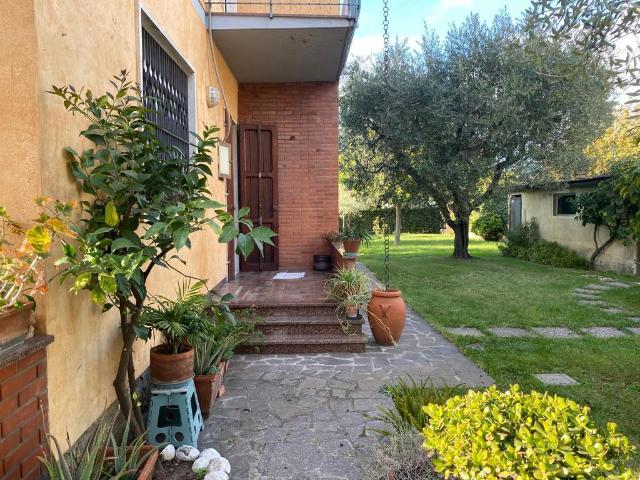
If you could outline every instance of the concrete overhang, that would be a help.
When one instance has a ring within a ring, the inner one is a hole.
[[[270,16],[233,14],[212,14],[209,19],[209,26],[216,44],[240,83],[328,82],[333,82],[339,80],[347,58],[357,19],[344,17]]]

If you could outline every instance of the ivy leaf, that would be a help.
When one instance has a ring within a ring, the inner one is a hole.
[[[114,227],[118,225],[120,221],[118,213],[115,205],[113,201],[107,203],[105,210],[105,223],[111,227]]]

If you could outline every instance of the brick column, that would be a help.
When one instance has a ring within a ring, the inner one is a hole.
[[[45,347],[53,341],[53,337],[45,335],[37,335],[5,354],[0,354],[0,478],[5,480],[22,479],[40,479],[41,469],[38,457],[43,455],[43,448],[46,444],[47,413],[48,409],[46,355]]]

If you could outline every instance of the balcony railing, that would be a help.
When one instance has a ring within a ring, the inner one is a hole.
[[[273,0],[222,0],[212,1],[204,0],[205,5],[213,14],[224,14],[267,15],[272,18],[276,16],[325,16],[340,17],[357,20],[360,12],[360,0],[315,0],[299,1],[291,0],[287,1]]]

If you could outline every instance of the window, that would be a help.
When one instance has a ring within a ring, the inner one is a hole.
[[[174,147],[187,158],[189,154],[189,95],[188,76],[152,36],[148,31],[142,28],[143,72],[143,90],[145,97],[145,106],[151,110],[147,115],[148,119],[156,123],[158,140],[165,145]]]
[[[561,194],[554,194],[554,215],[575,215],[577,211],[576,202],[576,194],[572,193],[565,193]]]

